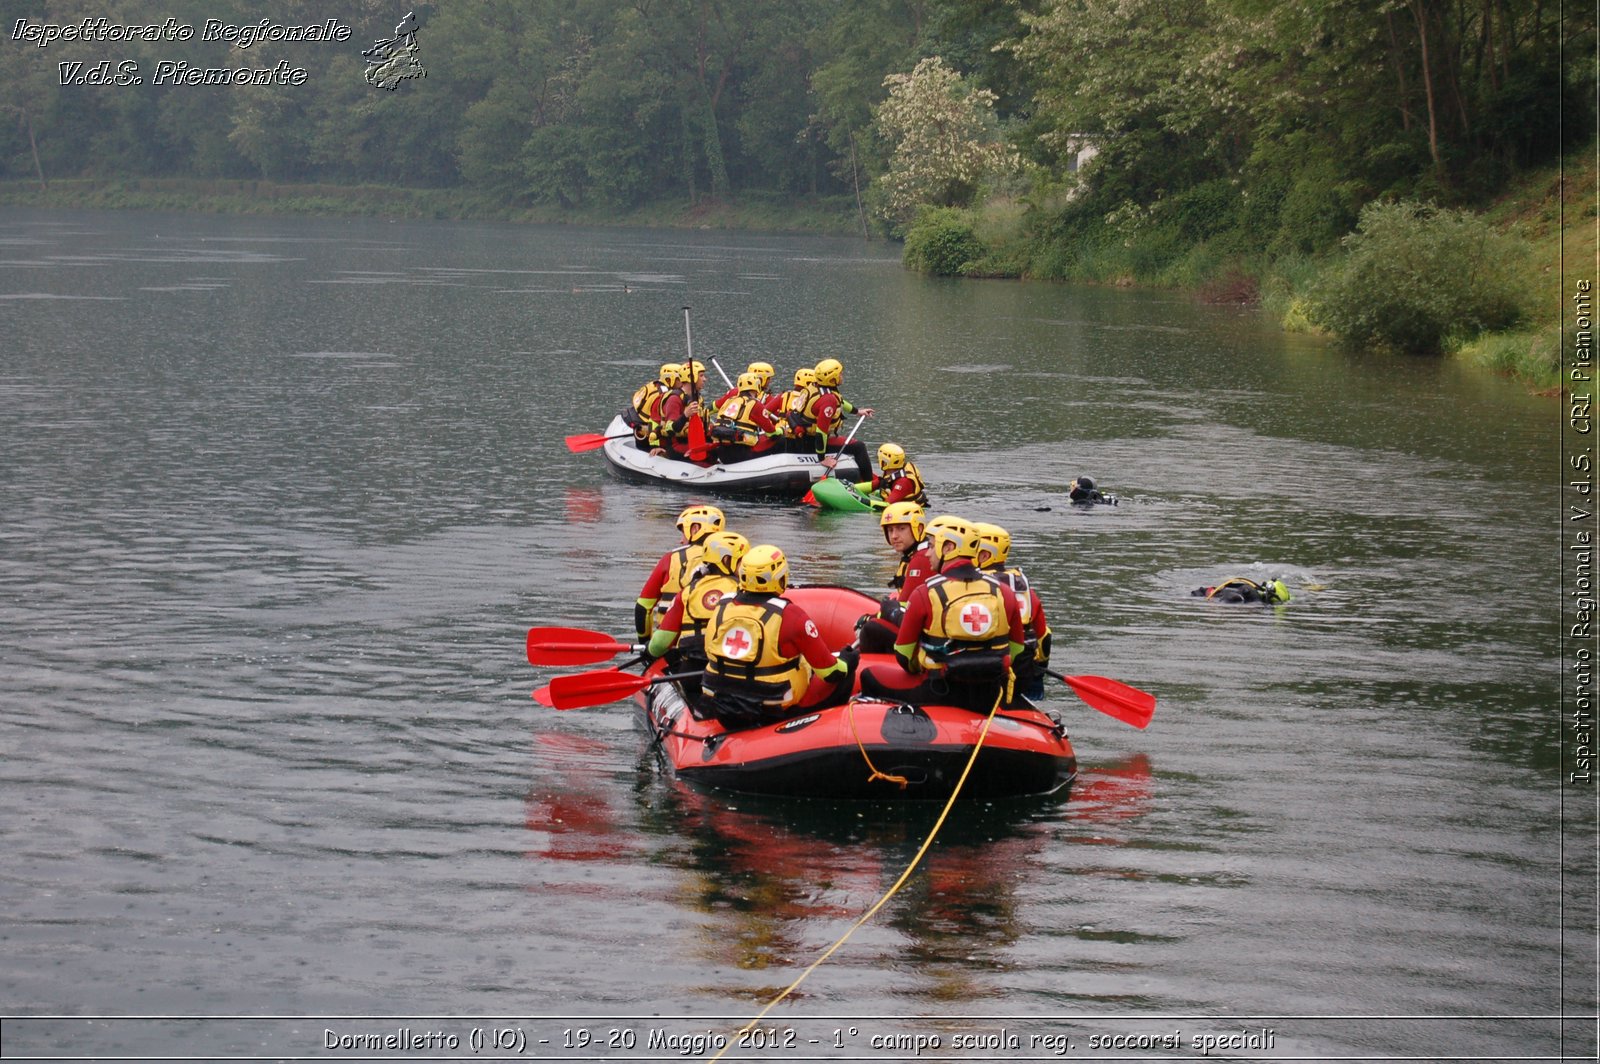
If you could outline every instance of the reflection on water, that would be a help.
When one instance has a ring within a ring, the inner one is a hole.
[[[678,492],[610,480],[598,455],[569,453],[565,436],[601,430],[637,384],[683,350],[683,305],[693,306],[696,355],[734,366],[844,360],[846,396],[877,408],[861,435],[903,444],[927,477],[937,509],[1001,523],[1049,611],[1059,671],[1119,678],[1159,696],[1151,729],[1138,733],[1051,689],[1084,767],[1065,804],[961,807],[912,879],[784,1009],[897,1017],[906,1031],[998,1014],[1053,1018],[1086,1040],[1098,1015],[1238,1017],[1276,1025],[1285,1055],[1551,1054],[1558,1030],[1540,1018],[1592,1008],[1593,958],[1561,950],[1593,920],[1562,875],[1555,660],[1557,477],[1546,461],[1558,414],[1547,401],[1448,361],[1377,359],[1279,333],[1249,311],[1197,306],[1176,294],[927,280],[901,271],[893,247],[840,240],[416,223],[0,213],[0,311],[8,343],[0,368],[0,625],[0,770],[15,814],[0,821],[10,895],[0,995],[8,1013],[527,1014],[533,989],[583,1013],[747,1014],[833,942],[895,880],[927,833],[926,810],[768,805],[680,790],[642,753],[625,705],[555,713],[527,697],[550,676],[522,660],[527,626],[564,623],[624,635],[644,574],[677,539]],[[789,552],[797,581],[882,587],[894,562],[872,520],[777,503],[726,500],[731,526]],[[1283,609],[1209,604],[1188,592],[1232,575],[1284,577],[1295,598]],[[1066,482],[1087,473],[1124,503],[1087,510],[1064,505]],[[1445,1016],[1432,1027],[1340,1016]],[[1535,1016],[1521,1025],[1454,1017]]]
[[[632,794],[629,804],[609,786],[584,792],[574,777],[557,774],[527,796],[527,826],[540,841],[535,857],[614,863],[638,854],[634,842],[640,833],[662,837],[665,863],[682,872],[674,902],[703,921],[693,938],[694,952],[715,968],[797,974],[832,944],[816,936],[830,928],[841,936],[886,893],[893,892],[876,928],[859,932],[869,954],[891,951],[893,968],[917,979],[930,999],[970,1004],[997,993],[979,973],[1008,967],[1007,952],[1029,933],[1014,887],[1053,841],[1101,845],[1125,842],[1103,828],[1140,817],[1150,803],[1150,766],[1142,754],[1081,773],[1070,804],[1057,797],[959,805],[941,827],[938,807],[927,802],[876,810],[854,803],[783,800],[705,791],[656,779]],[[738,982],[717,988],[718,993],[763,1003],[786,988]],[[912,879],[894,888],[931,834],[937,839]],[[540,735],[541,746],[575,752],[574,743]],[[667,771],[647,755],[655,775]]]

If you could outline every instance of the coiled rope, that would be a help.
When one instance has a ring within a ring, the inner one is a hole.
[[[969,775],[1003,700],[1003,688],[996,696],[995,703],[985,718],[970,756],[955,784],[950,796],[926,838],[906,868],[892,885],[844,934],[803,971],[791,984],[772,999],[713,1056],[707,1059],[707,1064],[719,1061],[740,1038],[760,1024],[771,1010],[800,986],[802,982],[844,945],[853,934],[877,913],[905,884],[923,859],[946,820]]]
[[[853,738],[870,772],[868,783],[879,780],[895,783],[903,790],[909,785],[909,779],[905,776],[883,773],[873,764],[859,735],[853,710],[855,703],[851,701],[846,703],[846,716],[849,723]]]

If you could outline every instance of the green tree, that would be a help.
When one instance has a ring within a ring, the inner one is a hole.
[[[892,74],[883,80],[890,93],[874,114],[877,135],[892,147],[888,167],[880,182],[883,216],[903,223],[921,206],[969,206],[983,181],[1020,165],[1015,151],[1003,140],[993,113],[994,93],[972,86],[935,56],[920,61],[910,74]]]

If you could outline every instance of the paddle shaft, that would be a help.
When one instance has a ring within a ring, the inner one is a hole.
[[[612,435],[592,434],[580,434],[566,437],[565,441],[568,449],[574,453],[581,453],[602,447],[604,443],[615,439],[630,438],[634,436],[633,432]]]
[[[694,370],[694,358],[692,344],[692,337],[690,325],[690,307],[686,305],[683,309],[685,322],[686,346],[688,361],[687,368],[691,386],[691,394],[693,402],[698,402],[699,396]]]
[[[845,449],[849,445],[857,431],[868,415],[863,414],[859,417],[854,425],[839,448],[833,453],[832,457],[836,460],[842,455]],[[823,479],[825,479],[835,471],[832,469],[825,471]],[[870,470],[866,471],[870,476]]]
[[[602,671],[555,678],[543,691],[548,692],[553,708],[566,710],[610,703],[630,696],[647,687],[658,683],[699,677],[703,674],[699,671],[675,674],[665,674],[654,677],[638,677],[615,670]]]
[[[703,412],[695,415],[690,425],[688,433],[689,447],[688,451],[690,458],[698,461],[707,455],[707,445],[704,438]],[[685,325],[688,375],[691,387],[691,403],[698,405],[700,398],[695,370],[690,323],[690,306],[683,306]]]

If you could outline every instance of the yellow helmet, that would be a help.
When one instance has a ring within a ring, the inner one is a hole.
[[[748,391],[753,392],[759,392],[765,387],[758,373],[748,371],[739,375],[737,379],[736,390],[741,393]]]
[[[808,387],[816,382],[815,370],[807,366],[796,370],[794,377],[794,386],[796,389]]]
[[[986,550],[990,556],[984,563],[989,566],[1007,561],[1011,540],[1010,534],[1002,527],[989,523],[979,523],[974,526],[978,534],[980,542],[980,555]]]
[[[838,387],[842,381],[843,365],[838,359],[828,358],[817,363],[814,368],[816,375],[816,383],[825,387]]]
[[[709,566],[730,576],[736,575],[740,562],[749,551],[750,544],[746,537],[736,532],[725,529],[709,534],[702,545],[702,561]]]
[[[699,543],[712,533],[722,530],[725,524],[725,514],[715,506],[705,505],[696,505],[687,508],[681,512],[676,522],[678,528],[688,542]]]
[[[887,442],[879,446],[878,453],[878,460],[881,472],[889,472],[899,470],[905,467],[907,460],[906,454],[903,448],[897,444]]]
[[[980,546],[978,530],[971,522],[957,516],[943,515],[928,522],[926,528],[934,558],[942,564],[949,558],[965,559],[976,561]],[[946,552],[945,545],[950,545],[951,549]]]
[[[880,527],[886,528],[890,526],[904,524],[909,525],[915,538],[920,541],[925,533],[924,517],[926,513],[920,504],[908,500],[889,504],[882,512],[880,518]]]
[[[661,384],[668,388],[676,387],[683,380],[683,366],[679,363],[667,363],[660,367],[658,378]]]
[[[785,555],[778,547],[768,544],[751,547],[738,566],[738,583],[742,590],[767,594],[780,594],[786,590],[788,578],[788,563]]]
[[[775,373],[775,369],[770,363],[762,361],[750,362],[745,372],[759,375],[762,390],[767,387]]]
[[[687,361],[680,366],[683,373],[683,379],[686,381],[692,379],[697,381],[706,375],[706,367],[704,363],[698,360],[694,360],[690,362]]]

